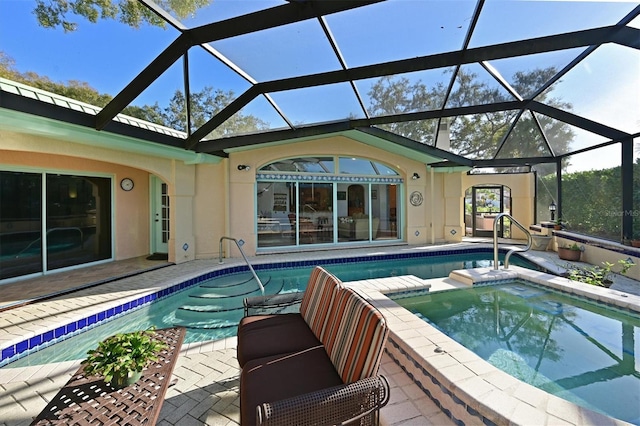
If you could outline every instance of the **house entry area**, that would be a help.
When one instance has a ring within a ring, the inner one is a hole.
[[[339,157],[306,157],[281,160],[262,167],[257,174],[256,207],[256,227],[258,239],[258,248],[363,242],[382,240],[396,240],[401,238],[398,222],[400,202],[399,197],[402,180],[397,172],[388,166],[367,159]]]
[[[0,171],[0,280],[35,274],[112,258],[112,182],[110,177],[70,175],[44,172]]]
[[[511,213],[511,191],[509,187],[498,185],[483,185],[468,188],[465,193],[465,227],[467,236],[482,237],[493,237],[493,233],[495,217],[501,213]],[[498,228],[498,237],[505,238],[510,238],[510,222],[508,218],[501,218]]]

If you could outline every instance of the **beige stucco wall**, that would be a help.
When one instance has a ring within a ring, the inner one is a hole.
[[[451,209],[449,216],[460,219],[461,226],[464,226],[464,195],[466,190],[477,185],[503,185],[509,187],[511,191],[511,214],[518,222],[528,229],[529,225],[534,224],[534,212],[535,178],[533,173],[511,174],[492,175],[488,174],[467,175],[466,173],[458,176],[460,177],[451,176],[448,180],[452,181],[449,185],[449,191],[446,196],[452,198],[459,197],[456,203],[452,200],[448,205]],[[526,239],[525,235],[517,226],[512,226],[513,238],[520,239]]]
[[[196,258],[203,259],[219,257],[219,242],[221,237],[227,235],[227,205],[229,204],[227,171],[228,167],[228,159],[216,165],[197,165],[195,171],[195,195],[193,201],[193,229],[195,245],[197,250],[195,254]]]
[[[182,169],[194,170],[195,166],[167,159],[70,142],[50,137],[4,131],[0,131],[0,164],[1,168],[30,169],[37,171],[59,171],[63,173],[94,173],[112,177],[114,186],[113,190],[114,229],[114,251],[116,260],[147,255],[150,251],[150,228],[149,175],[152,173],[164,180],[176,197],[177,206],[185,203],[183,196],[189,199],[185,202],[190,204],[193,194],[194,172],[186,172]],[[191,242],[190,246],[194,247],[193,241],[192,220],[187,221],[188,232],[184,232],[182,223],[174,228],[175,234],[183,240]],[[120,190],[119,183],[123,177],[133,178],[135,184],[134,189],[128,192]],[[191,185],[185,184],[179,187],[179,197],[175,191],[175,178],[191,181]],[[189,254],[189,258],[195,257]]]
[[[471,186],[486,183],[499,183],[509,186],[512,191],[514,216],[526,226],[532,222],[533,206],[533,175],[483,175],[467,176],[465,172],[434,173],[422,162],[342,136],[335,136],[309,141],[273,145],[251,150],[232,152],[229,157],[216,164],[198,164],[151,155],[106,148],[90,143],[75,143],[60,138],[0,130],[0,165],[6,167],[98,173],[114,178],[115,258],[122,259],[146,255],[150,252],[151,217],[149,191],[150,174],[156,176],[168,184],[171,205],[169,259],[178,263],[200,258],[214,258],[219,256],[219,238],[226,236],[245,241],[244,250],[247,255],[256,255],[257,237],[255,228],[256,202],[255,173],[262,165],[284,158],[299,156],[330,155],[363,157],[387,164],[399,172],[404,181],[401,188],[400,222],[403,239],[410,244],[426,244],[447,240],[460,241],[464,233],[464,191]],[[118,183],[125,176],[135,180],[135,188],[130,193],[120,190]],[[226,256],[239,257],[239,253],[232,244],[225,242],[222,249]],[[414,191],[421,193],[424,201],[420,206],[410,205],[409,198]],[[239,163],[250,166],[250,170],[238,170]],[[410,179],[414,173],[419,173],[420,179]]]
[[[229,157],[229,211],[228,232],[231,237],[244,240],[247,244],[242,249],[248,254],[253,254],[257,245],[256,241],[257,237],[254,225],[256,212],[255,201],[255,173],[261,166],[279,159],[297,156],[332,155],[353,156],[372,159],[386,164],[399,171],[405,180],[405,190],[400,211],[405,213],[400,223],[406,224],[403,235],[410,244],[429,243],[431,234],[431,205],[432,195],[430,189],[430,179],[425,164],[342,136],[334,136],[321,139],[273,146],[253,150],[232,153]],[[415,207],[410,205],[407,198],[412,191],[420,191],[423,195],[424,201],[421,206]],[[440,196],[442,189],[442,178],[436,175],[435,201],[440,211]],[[442,228],[442,214],[436,215],[435,238],[439,240],[443,239]],[[240,164],[249,165],[252,169],[240,171],[236,168]],[[229,244],[225,251],[231,250],[232,257],[240,255]],[[415,171],[422,177],[417,180],[410,179]]]

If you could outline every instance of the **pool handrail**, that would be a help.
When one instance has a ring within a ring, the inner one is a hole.
[[[241,247],[242,245],[237,239],[230,237],[224,236],[219,239],[219,264],[223,264],[223,248],[222,246],[223,240],[229,240],[235,242],[236,245],[251,272],[259,287],[263,296],[265,295],[265,290],[263,285],[261,281],[249,261]],[[244,240],[242,243],[244,244]]]
[[[523,249],[518,247],[510,249],[505,256],[504,265],[504,269],[509,269],[509,260],[511,255],[516,251],[521,252],[526,252],[531,248],[532,244],[532,238],[530,232],[515,219],[514,217],[507,213],[500,213],[494,218],[493,231],[493,240],[494,262],[494,270],[499,270],[498,253],[498,226],[499,222],[503,217],[507,217],[526,234],[527,238],[527,246]]]

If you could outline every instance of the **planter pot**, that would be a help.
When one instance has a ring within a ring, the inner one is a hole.
[[[638,248],[640,248],[640,240],[631,240],[631,246]]]
[[[135,372],[130,372],[122,374],[115,374],[111,382],[111,386],[116,389],[121,389],[131,385],[137,382],[142,376],[142,372],[137,372],[133,371]]]
[[[580,257],[582,252],[579,250],[572,250],[567,248],[563,248],[559,247],[558,250],[558,255],[560,259],[572,261],[576,261],[580,260]]]

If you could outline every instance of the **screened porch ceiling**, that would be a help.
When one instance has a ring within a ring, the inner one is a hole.
[[[125,134],[131,130],[113,119],[128,106],[149,104],[152,100],[166,106],[176,89],[188,94],[183,105],[186,119],[172,127],[185,133],[181,137],[136,132],[137,137],[172,146],[223,157],[236,150],[251,149],[259,146],[342,135],[439,166],[502,167],[554,162],[570,155],[620,142],[632,144],[640,132],[640,6],[637,2],[456,0],[398,0],[376,1],[356,0],[236,1],[214,0],[183,20],[162,6],[168,2],[140,1],[167,22],[164,34],[148,50],[158,54],[141,53],[139,63],[119,63],[117,57],[109,58],[115,74],[132,75],[103,109],[88,118],[70,110],[55,117],[107,131]],[[207,87],[234,94],[212,109],[196,111],[197,99],[190,99]],[[54,105],[34,107],[29,99],[11,103],[10,108],[30,110],[42,115],[53,114]],[[132,38],[133,49],[143,47]],[[91,63],[95,67],[104,67],[105,63]]]

